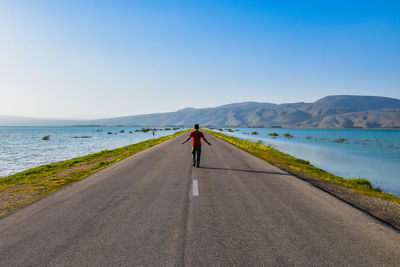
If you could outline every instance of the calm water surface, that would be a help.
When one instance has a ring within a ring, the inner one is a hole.
[[[335,174],[346,178],[355,177],[361,177],[366,178],[374,184],[387,192],[391,192],[400,196],[400,130],[339,129],[274,129],[252,128],[231,128],[235,131],[231,133],[224,131],[223,133],[246,139],[257,141],[261,141],[296,157],[308,160],[315,166]],[[275,132],[278,133],[279,137],[272,137],[267,134]],[[289,132],[294,138],[287,138],[282,135]],[[256,135],[252,135],[253,130],[259,133]]]
[[[146,133],[140,132],[134,132],[140,127],[0,127],[0,177],[5,176],[34,167],[89,154],[103,150],[113,149],[153,138],[152,131]],[[159,137],[171,134],[180,130],[155,131],[155,137]],[[43,136],[51,135],[49,140],[42,140]],[[119,132],[124,129],[124,133]],[[82,138],[84,136],[91,138]]]

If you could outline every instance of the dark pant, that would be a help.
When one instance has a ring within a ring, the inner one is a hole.
[[[193,163],[201,164],[200,163],[201,147],[201,145],[193,145],[192,148],[192,153]],[[197,158],[196,156],[197,154]]]

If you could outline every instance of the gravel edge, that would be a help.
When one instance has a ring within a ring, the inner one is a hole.
[[[393,202],[370,196],[362,195],[353,191],[352,190],[326,181],[314,178],[302,172],[296,171],[282,165],[274,165],[277,167],[298,178],[303,180],[320,189],[334,196],[358,209],[372,216],[382,222],[394,228],[395,230],[400,231],[400,204]]]

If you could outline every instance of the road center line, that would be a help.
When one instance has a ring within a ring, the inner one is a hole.
[[[193,180],[193,189],[192,187],[193,195],[194,197],[199,196],[198,180]]]

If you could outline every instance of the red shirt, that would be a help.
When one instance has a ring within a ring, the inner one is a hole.
[[[195,145],[201,145],[201,140],[202,136],[204,139],[204,136],[202,132],[198,131],[193,131],[190,133],[190,137],[194,138],[193,139],[192,145],[194,146]]]

